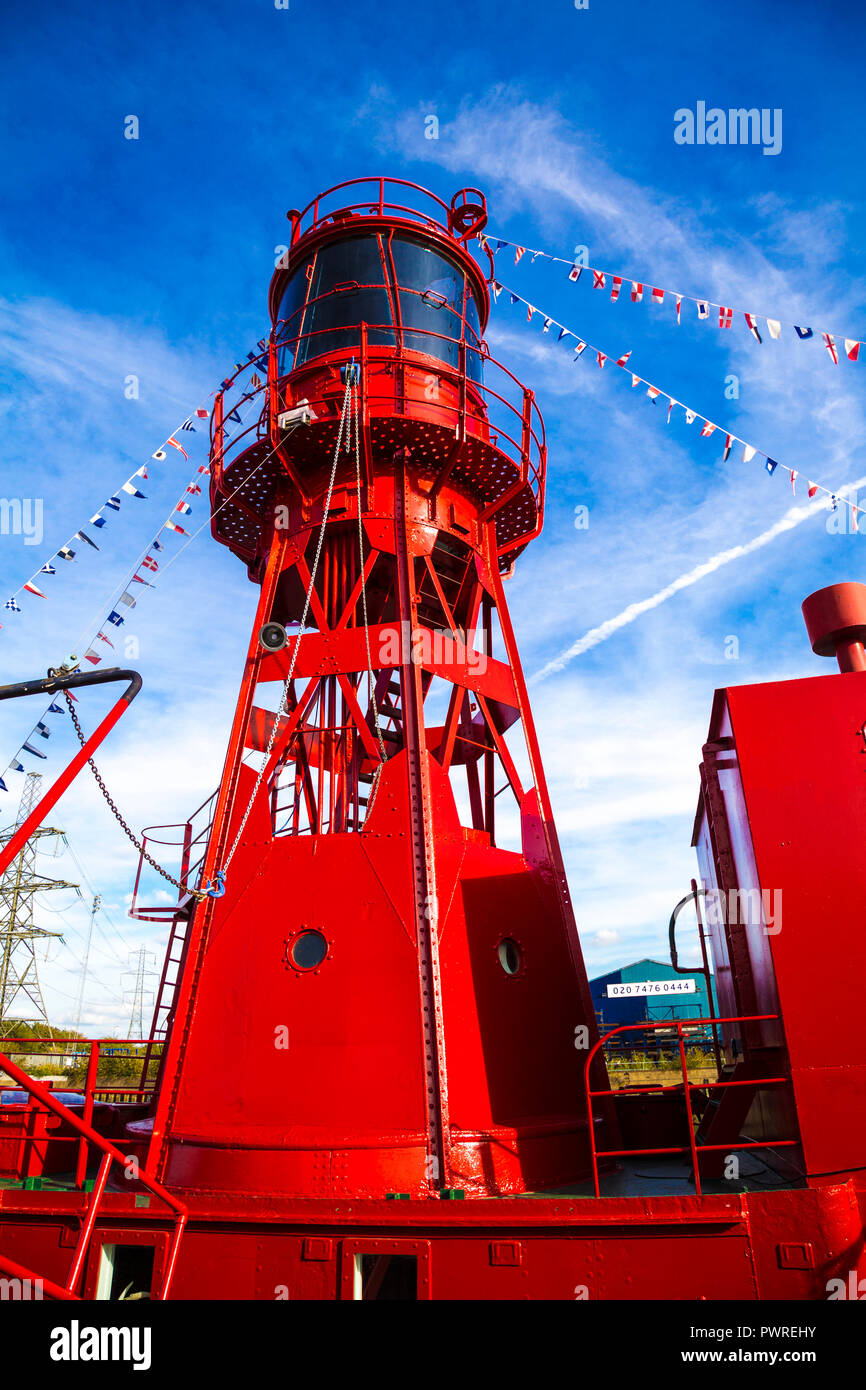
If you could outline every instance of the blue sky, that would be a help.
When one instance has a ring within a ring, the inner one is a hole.
[[[859,6],[731,4],[558,3],[395,6],[177,2],[102,11],[76,3],[15,9],[6,16],[0,112],[5,171],[0,230],[0,405],[4,430],[2,496],[44,498],[44,543],[0,535],[1,584],[11,593],[102,504],[267,329],[266,291],[287,211],[343,178],[380,172],[418,180],[445,198],[467,183],[486,189],[493,232],[565,257],[586,244],[592,264],[744,309],[856,338],[866,331],[862,237],[863,175],[858,146],[864,20]],[[861,577],[866,541],[828,529],[823,511],[703,578],[534,684],[534,706],[590,971],[663,952],[667,916],[695,870],[689,843],[700,753],[714,687],[824,672],[806,643],[798,605],[817,586]],[[521,559],[507,589],[528,675],[536,675],[583,635],[720,553],[748,543],[781,521],[795,500],[781,469],[774,478],[722,450],[633,391],[624,374],[571,359],[502,298],[487,334],[493,353],[536,390],[550,441],[546,532]],[[569,284],[563,268],[500,253],[499,273],[516,291],[614,356],[631,349],[634,370],[806,476],[836,487],[865,475],[863,362],[833,366],[818,339],[799,344],[791,329],[758,347],[738,317],[730,333],[673,312]],[[132,825],[179,820],[216,785],[255,594],[241,566],[203,531],[129,617],[146,688],[100,759],[111,789]],[[0,632],[3,680],[35,676],[76,646],[184,487],[191,470],[179,456],[151,466],[145,502],[129,501],[98,537],[100,546],[45,582],[48,603],[26,596]],[[99,1031],[123,1024],[128,947],[162,947],[160,930],[124,917],[136,858],[83,778],[54,813],[106,904],[84,1020]],[[782,109],[782,149],[674,144],[674,112],[695,105]],[[43,977],[53,1019],[70,1021],[87,912],[77,900],[55,895],[39,920],[67,932],[68,947],[52,944]],[[0,708],[0,763],[11,757],[42,708],[20,702]],[[28,763],[55,775],[72,747],[57,718],[46,764]],[[109,700],[93,694],[79,708],[91,728]],[[69,857],[43,863],[43,872],[81,877]],[[22,779],[11,776],[4,820],[12,820]],[[123,139],[124,117],[139,117],[140,139]],[[139,376],[140,399],[124,399],[124,378]],[[439,139],[425,139],[425,117],[438,116]],[[573,526],[579,504],[590,508],[587,531]],[[737,400],[723,395],[731,373],[740,381]],[[728,637],[738,638],[738,658],[725,659]]]

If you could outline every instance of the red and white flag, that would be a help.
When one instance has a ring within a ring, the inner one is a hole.
[[[114,649],[114,645],[101,631],[97,635],[97,639],[102,641]]]
[[[606,281],[604,272],[593,270],[593,288],[596,289],[605,287]]]
[[[197,418],[204,419],[209,419],[209,413],[207,409],[202,408],[198,408],[195,412]]]
[[[796,480],[798,476],[797,470],[792,470],[790,478],[792,491],[796,496]]]
[[[852,361],[858,360],[860,344],[859,341],[845,339],[844,341],[846,356]]]
[[[757,326],[757,320],[755,316],[745,312],[744,317],[748,327],[753,336],[760,345],[762,342],[762,338]]]
[[[732,319],[733,311],[731,307],[719,306],[719,327],[729,329],[732,324]]]
[[[679,325],[681,321],[681,313],[682,297],[679,295],[677,295],[676,302],[676,310],[677,324]]]
[[[186,460],[188,459],[188,455],[186,451],[178,441],[174,437],[170,437],[166,442],[180,452]]]
[[[714,431],[716,427],[713,423],[706,420],[705,421],[700,433],[702,437],[709,437]]]
[[[597,351],[597,360],[599,368],[604,368],[604,364],[607,359],[606,355],[600,351]]]
[[[832,361],[836,366],[838,363],[838,353],[833,336],[825,332],[822,336]]]
[[[28,581],[23,586],[24,590],[30,593],[43,598],[46,599],[47,597],[37,586],[30,581]]]
[[[808,483],[807,492],[809,499],[814,498],[819,489],[820,486],[810,481]]]
[[[614,276],[612,279],[611,302],[616,302],[621,291],[622,285],[622,278],[618,276]]]
[[[665,291],[655,286],[652,290],[651,301],[660,304],[663,303]]]
[[[730,455],[732,446],[733,438],[732,434],[726,434],[723,455],[723,461],[727,461]]]
[[[527,302],[527,322],[531,322],[533,316],[536,311],[534,307]]]
[[[141,565],[152,572],[156,572],[159,568],[158,563],[152,556],[148,555],[141,561]]]
[[[164,523],[165,528],[183,535],[188,534],[182,527],[169,520]]]
[[[193,495],[201,495],[201,488],[199,484],[195,483],[192,483],[187,486],[186,493]]]
[[[616,365],[619,367],[624,367],[627,362],[632,354],[632,350],[629,351],[618,359],[617,360]]]
[[[659,389],[649,385],[646,395],[654,402],[661,393]]]
[[[188,515],[191,511],[190,505],[182,500],[176,505],[175,511],[179,513]]]
[[[643,283],[639,282],[632,282],[631,298],[633,302],[641,302],[643,295]]]
[[[515,258],[514,262],[515,266],[517,265],[525,253],[525,248],[521,246],[517,246],[515,249]]]

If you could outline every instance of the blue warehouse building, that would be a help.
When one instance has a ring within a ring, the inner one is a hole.
[[[642,959],[599,976],[589,981],[595,1014],[602,1034],[619,1025],[670,1020],[685,1022],[690,1019],[705,1018],[710,1014],[705,978],[699,970],[679,973],[668,963]],[[611,1043],[639,1049],[655,1043],[669,1042],[672,1036],[663,1030],[621,1034]],[[711,1039],[711,1029],[701,1028],[696,1031],[709,1043]],[[696,1038],[692,1032],[690,1042]]]

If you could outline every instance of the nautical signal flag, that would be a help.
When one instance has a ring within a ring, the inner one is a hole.
[[[107,619],[108,622],[116,626],[123,625],[125,621],[124,617],[115,610],[112,610]]]
[[[181,444],[171,435],[166,442],[173,447],[183,455],[184,459],[188,459],[188,454]]]
[[[846,356],[852,361],[857,361],[859,354],[860,342],[852,340],[846,339],[844,341]]]
[[[794,324],[796,333],[800,339],[810,339],[813,335],[813,331],[810,327],[803,328]]]
[[[732,325],[733,309],[729,307],[719,306],[719,328],[730,329]]]
[[[165,528],[183,535],[188,534],[185,530],[171,521],[165,521]]]
[[[24,584],[23,588],[28,592],[45,599],[48,597],[31,581],[29,581]]]
[[[726,434],[725,443],[723,454],[723,461],[727,461],[730,455],[732,446],[733,438],[732,434]]]
[[[749,463],[754,458],[757,451],[755,447],[745,443],[743,453],[743,462]]]
[[[146,495],[141,492],[135,485],[128,481],[122,485],[122,490],[128,494],[138,499],[145,500]]]
[[[41,567],[40,573],[45,573],[51,575],[56,574],[56,569],[49,562]]]
[[[656,287],[652,288],[651,302],[660,304],[663,302],[665,293],[664,289]]]
[[[205,420],[209,418],[209,413],[207,409],[202,408],[198,408],[195,412],[196,417],[200,419],[205,419]]]
[[[631,298],[633,302],[641,302],[643,295],[643,284],[639,282],[632,282]]]
[[[809,499],[814,498],[818,491],[819,490],[818,485],[811,481],[808,482],[807,492]]]
[[[517,246],[515,249],[515,255],[514,264],[517,265],[525,253],[525,248],[521,246]]]
[[[706,419],[700,433],[702,437],[709,437],[714,431],[716,427],[715,425],[707,420]]]
[[[838,353],[833,336],[825,332],[822,336],[828,352],[834,365],[838,365]]]
[[[766,320],[768,331],[772,339],[779,339],[781,332],[781,322],[769,318]]]
[[[97,551],[100,548],[82,531],[78,531],[75,536],[84,542]]]
[[[152,556],[148,555],[141,561],[141,565],[151,571],[157,571],[159,567],[157,561]]]
[[[22,751],[26,751],[32,755],[42,759],[46,759],[48,755],[33,747],[26,741],[22,746]]]
[[[697,311],[699,319],[707,319],[709,316],[709,302],[701,300],[697,300]]]
[[[185,501],[181,500],[178,503],[175,509],[176,512],[184,514],[190,514],[191,510],[190,506]]]
[[[121,502],[120,498],[115,494],[103,505],[115,511],[120,511]]]
[[[593,289],[605,288],[606,281],[604,272],[596,270],[593,270]]]
[[[765,465],[766,471],[771,475],[773,474],[778,466],[778,462],[768,457],[767,457]]]
[[[102,641],[113,649],[114,645],[106,635],[100,631],[97,634],[97,639]]]
[[[755,316],[746,312],[744,316],[747,325],[753,336],[760,345],[762,342],[762,338],[757,326],[757,321]]]
[[[88,648],[84,655],[84,659],[95,665],[101,661],[101,656],[92,648]]]
[[[622,278],[618,276],[614,276],[612,279],[611,298],[611,302],[616,302],[621,291],[622,285]]]
[[[14,596],[6,601],[4,609],[15,612],[20,612],[21,610]]]
[[[164,449],[160,448],[152,454],[151,458],[157,461],[162,461],[166,459],[167,455]]]
[[[571,282],[578,282],[582,269],[582,267],[575,263],[571,266],[568,277]]]
[[[72,562],[76,552],[72,551],[68,546],[63,546],[57,553],[57,557]]]

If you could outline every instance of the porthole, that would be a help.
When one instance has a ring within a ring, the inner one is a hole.
[[[301,932],[294,940],[290,948],[290,961],[298,970],[312,970],[319,966],[326,957],[328,950],[328,944],[326,938],[318,931],[309,930]]]
[[[512,938],[505,938],[498,945],[498,958],[503,971],[510,976],[514,976],[519,972],[522,962],[522,953],[517,943]]]

